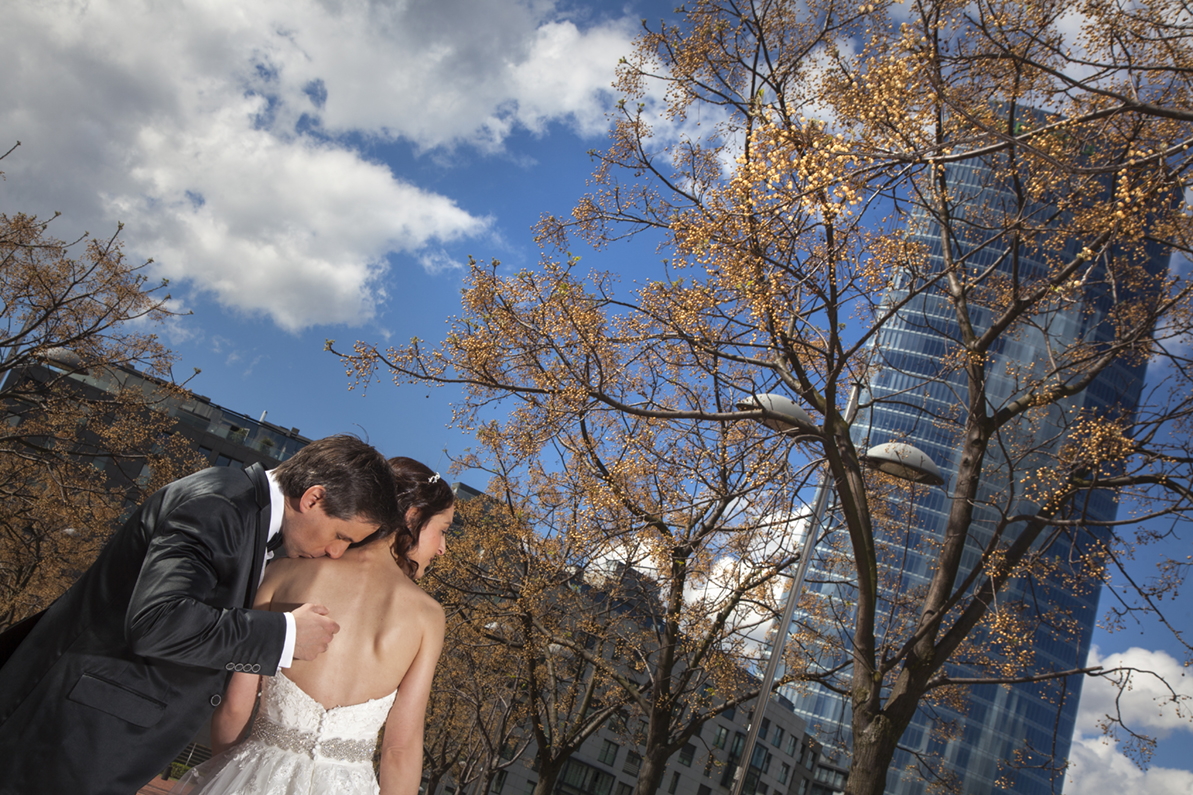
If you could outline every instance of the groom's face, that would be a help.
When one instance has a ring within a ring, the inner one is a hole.
[[[284,555],[292,558],[305,557],[310,558],[327,556],[333,558],[340,558],[350,545],[373,534],[379,528],[377,524],[361,519],[339,519],[327,515],[323,508],[323,486],[313,486],[297,502],[288,501],[282,527]]]

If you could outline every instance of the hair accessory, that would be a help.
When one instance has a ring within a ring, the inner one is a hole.
[[[436,471],[433,476],[427,480],[427,484],[433,484],[441,480],[441,475]]]

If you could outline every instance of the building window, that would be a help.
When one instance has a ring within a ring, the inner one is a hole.
[[[642,761],[642,755],[632,750],[628,750],[627,756],[623,771],[631,775],[637,776],[639,772]]]
[[[768,789],[767,785],[759,783],[755,791],[755,795],[767,795]]]
[[[758,768],[763,773],[767,773],[772,759],[771,753],[764,746],[755,746],[750,763],[752,767]]]
[[[617,795],[632,795],[633,791],[633,786],[627,783],[623,782],[619,782],[617,788]]]
[[[676,793],[680,775],[678,771],[673,772],[672,778],[667,792],[672,794]]]
[[[500,770],[495,774],[489,791],[496,795],[502,792],[506,779],[506,770]]]
[[[798,795],[803,795],[807,792],[808,784],[809,783],[807,779],[802,779],[798,791]]]
[[[780,769],[778,776],[778,780],[780,784],[786,784],[790,775],[790,767],[787,763],[782,763]]]
[[[529,780],[524,791],[524,795],[533,795],[534,790],[537,785],[537,780]]]
[[[780,726],[775,726],[772,738],[772,745],[777,748],[780,747],[784,735],[784,731]]]
[[[722,749],[725,747],[728,731],[724,726],[717,725],[713,743],[714,748]]]
[[[570,758],[564,765],[559,774],[557,791],[581,795],[609,795],[613,792],[616,781],[614,776],[597,768]]]
[[[611,766],[615,763],[619,749],[619,745],[608,740],[603,740],[598,759],[601,763]]]
[[[725,718],[730,721],[733,721],[735,717],[736,711],[735,707],[731,707],[722,713]]]
[[[770,720],[763,717],[759,734],[760,738],[765,741],[769,732],[770,726]]]
[[[736,765],[740,760],[745,742],[745,735],[740,732],[735,732],[734,742],[731,747],[729,754],[729,760],[731,764]]]
[[[706,764],[704,769],[703,776],[706,778],[711,778],[712,770],[716,760],[714,756],[710,753],[707,758]]]
[[[679,764],[690,767],[694,758],[695,747],[693,744],[689,743],[682,748],[679,754]]]
[[[699,786],[697,795],[711,795],[711,789],[706,785],[702,785]]]
[[[795,735],[789,735],[787,740],[786,751],[789,756],[796,757],[797,753],[797,739]]]

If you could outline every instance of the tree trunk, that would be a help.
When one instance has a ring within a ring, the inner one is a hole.
[[[554,791],[558,776],[563,766],[566,761],[566,757],[552,764],[545,764],[540,761],[538,773],[539,778],[532,795],[551,795]]]
[[[887,777],[902,729],[895,727],[883,716],[879,716],[871,722],[867,730],[853,733],[853,750],[847,782],[845,788],[845,795],[883,795],[886,785]]]
[[[916,710],[926,691],[926,682],[920,677],[914,678],[905,670],[894,685],[886,700],[885,706],[880,708],[872,699],[856,700],[853,706],[854,714],[852,729],[853,752],[845,791],[846,795],[883,795],[889,770],[900,739],[913,720]]]
[[[635,795],[653,795],[659,790],[666,770],[667,756],[658,757],[662,755],[657,752],[655,754],[644,756],[636,784]]]

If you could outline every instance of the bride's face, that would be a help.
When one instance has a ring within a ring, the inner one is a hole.
[[[433,516],[421,530],[418,543],[409,552],[407,557],[419,564],[416,578],[421,578],[435,557],[445,553],[445,535],[453,522],[455,505]]]

